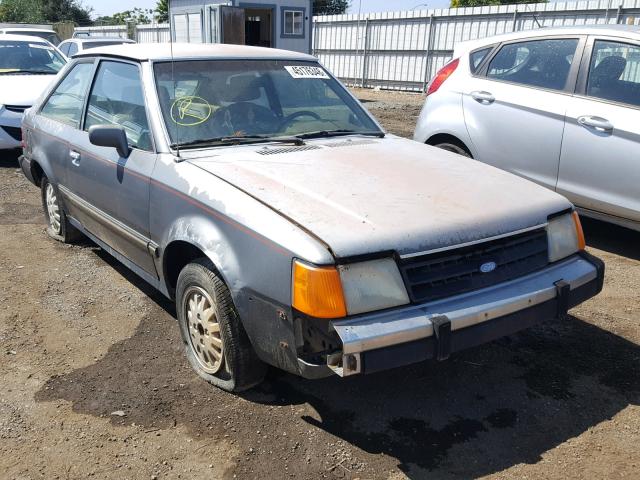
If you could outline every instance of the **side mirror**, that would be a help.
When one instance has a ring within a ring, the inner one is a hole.
[[[110,147],[115,148],[120,157],[124,158],[128,158],[130,151],[126,133],[123,127],[111,125],[94,125],[89,128],[89,139],[92,144],[97,146]]]

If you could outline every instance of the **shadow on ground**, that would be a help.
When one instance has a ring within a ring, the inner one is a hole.
[[[19,168],[18,158],[21,154],[21,150],[0,150],[0,168]]]
[[[583,216],[581,219],[583,226],[586,239],[589,246],[605,251],[640,261],[640,232],[622,227],[609,223],[587,218]]]
[[[526,332],[461,354],[444,363],[425,363],[408,368],[360,378],[309,381],[273,371],[263,385],[240,396],[224,393],[201,381],[187,366],[171,304],[106,254],[97,254],[156,301],[151,313],[143,318],[133,336],[113,345],[105,356],[94,364],[50,379],[35,397],[39,401],[69,400],[75,412],[107,418],[114,424],[136,424],[145,429],[167,429],[185,425],[190,433],[213,443],[223,438],[239,447],[240,455],[232,472],[240,478],[276,478],[284,470],[298,478],[338,477],[353,473],[366,478],[388,478],[390,471],[399,468],[412,478],[468,476],[475,477],[500,471],[518,463],[536,463],[543,453],[617,414],[629,405],[640,404],[640,348],[635,344],[574,317],[540,326]],[[110,416],[114,410],[124,410],[127,417]]]

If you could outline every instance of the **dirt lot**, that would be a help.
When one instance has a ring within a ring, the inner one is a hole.
[[[363,378],[308,381],[273,371],[262,387],[238,397],[211,388],[192,373],[181,353],[178,329],[171,305],[90,242],[66,247],[45,237],[38,190],[22,177],[14,157],[4,156],[0,164],[0,479],[61,478],[157,479],[171,478],[429,479],[442,478],[637,478],[640,470],[640,282],[640,234],[597,222],[584,222],[591,252],[607,260],[606,288],[600,296],[573,310],[569,318],[463,353],[444,363],[429,363]],[[414,95],[363,92],[368,107],[395,134],[410,135],[423,98]]]

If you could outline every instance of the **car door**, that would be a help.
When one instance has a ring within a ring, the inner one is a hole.
[[[558,191],[582,208],[609,215],[640,222],[640,157],[638,153],[640,146],[640,42],[617,38],[599,38],[591,37],[584,56],[576,95],[569,101],[559,170]]]
[[[59,82],[47,99],[34,119],[34,130],[30,133],[34,140],[33,144],[38,145],[39,151],[35,153],[44,156],[52,169],[47,173],[52,181],[62,189],[67,185],[67,166],[70,161],[71,151],[68,140],[74,137],[80,126],[87,94],[94,70],[94,60],[87,60],[75,64]]]
[[[87,103],[83,130],[75,136],[71,154],[73,158],[68,167],[68,186],[76,212],[86,229],[145,272],[157,278],[153,254],[155,246],[149,238],[149,180],[155,165],[156,156],[150,131],[139,64],[113,60],[101,60],[98,65]],[[114,148],[95,146],[89,140],[88,130],[92,127],[102,125],[116,125],[124,127],[131,151],[127,158],[122,158]]]
[[[581,36],[526,39],[507,43],[499,47],[479,73],[471,77],[463,91],[463,103],[466,126],[476,151],[476,159],[530,179],[549,188],[555,188],[556,184],[566,106],[574,87],[579,63],[573,59],[582,52],[584,40]]]

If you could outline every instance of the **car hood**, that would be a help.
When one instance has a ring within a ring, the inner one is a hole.
[[[16,75],[6,74],[0,76],[0,105],[32,106],[42,93],[56,77],[56,75],[34,75],[20,74]]]
[[[198,152],[182,152],[190,162],[244,191],[311,233],[325,243],[337,258],[386,251],[395,251],[402,255],[451,246],[513,232],[546,223],[548,216],[572,206],[564,197],[519,177],[464,157],[408,140],[388,136],[384,139],[352,137],[310,142],[301,147],[282,145],[232,147]]]

